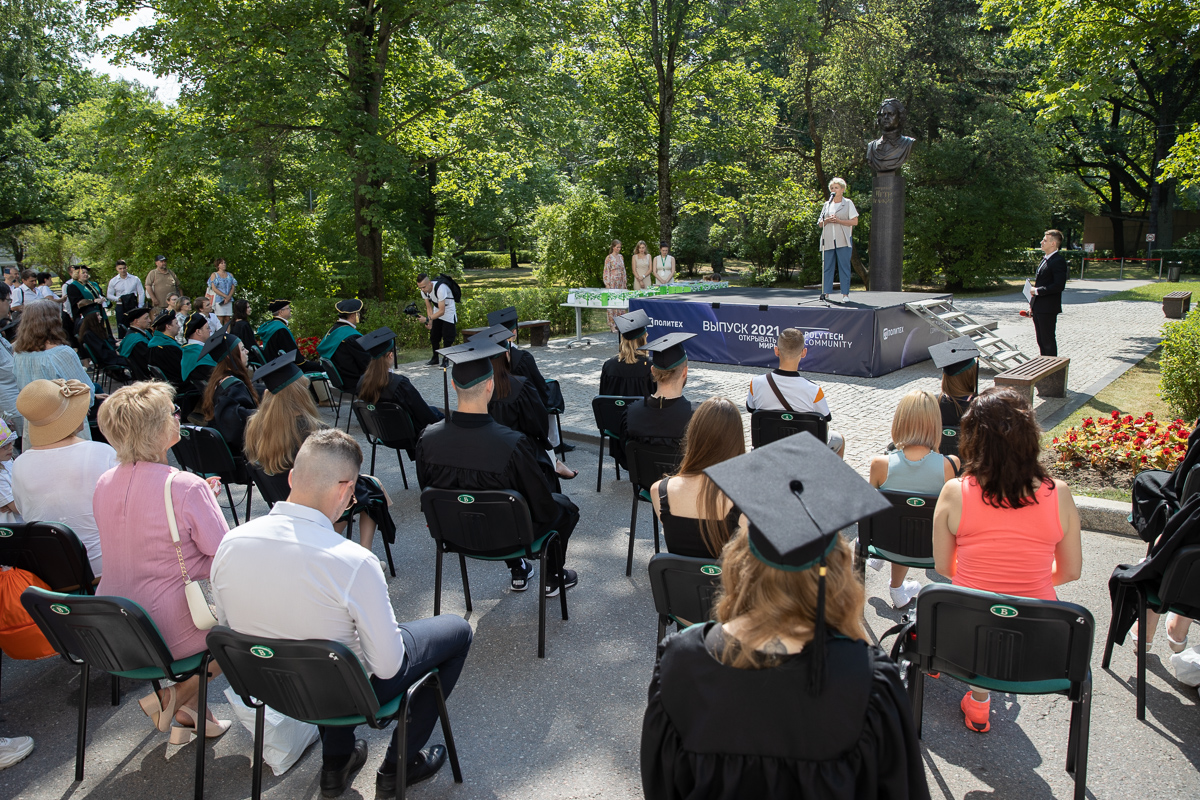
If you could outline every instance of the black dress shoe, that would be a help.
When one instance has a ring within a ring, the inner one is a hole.
[[[559,454],[562,454],[574,451],[576,448],[576,446],[565,442],[563,442],[554,448],[555,452]]]
[[[365,740],[360,739],[355,742],[354,749],[346,764],[339,769],[323,769],[320,778],[320,783],[322,796],[328,798],[334,798],[343,794],[347,787],[353,774],[365,763],[367,755],[367,745]]]
[[[430,360],[426,362],[426,365],[432,366],[436,366],[440,364],[439,357],[435,354]]]
[[[415,761],[410,761],[407,766],[406,777],[406,787],[426,780],[434,776],[445,763],[447,755],[445,746],[438,744],[420,751]],[[376,797],[381,798],[394,797],[396,793],[397,779],[397,772],[384,772],[382,767],[377,771],[376,790]]]

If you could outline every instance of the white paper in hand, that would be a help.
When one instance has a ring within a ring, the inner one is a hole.
[[[1024,285],[1023,290],[1023,294],[1027,301],[1031,301],[1032,295],[1032,287],[1028,279],[1026,279]]]

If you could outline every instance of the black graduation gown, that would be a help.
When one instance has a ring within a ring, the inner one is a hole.
[[[357,333],[349,336],[338,345],[330,359],[333,363],[348,390],[354,390],[358,384],[370,363],[372,357],[358,342],[362,335]],[[337,324],[349,324],[341,321]],[[301,359],[296,363],[304,363]]]
[[[510,362],[509,367],[510,373],[517,375],[526,379],[530,382],[537,393],[543,407],[548,408],[552,405],[552,401],[547,383],[537,366],[534,355],[513,345],[509,349]]]
[[[523,496],[528,504],[535,530],[540,534],[549,530],[558,518],[561,507],[552,494],[551,487],[537,463],[535,445],[523,434],[497,422],[490,415],[455,412],[449,418],[429,425],[418,441],[416,463],[418,483],[422,489],[430,487],[454,490],[515,490]]]
[[[527,436],[536,448],[547,450],[552,448],[548,438],[549,427],[546,409],[531,383],[526,378],[509,374],[510,390],[507,397],[499,399],[494,396],[488,404],[488,412],[497,422],[520,432]]]
[[[245,320],[237,320],[230,323],[228,332],[238,337],[246,348],[248,353],[258,344],[253,327]],[[264,354],[273,352],[265,349]],[[266,356],[270,361],[270,355]]]
[[[150,361],[150,349],[145,338],[139,336],[140,341],[133,344],[126,358],[129,363],[136,380],[149,380],[151,376],[148,368]],[[126,331],[126,336],[137,334],[131,334],[132,328]]]
[[[177,347],[165,346],[149,347],[148,364],[160,369],[168,381],[180,392],[187,391],[181,373],[182,348]]]
[[[393,372],[389,374],[389,382],[381,394],[378,402],[394,403],[406,409],[412,418],[417,431],[418,435],[430,424],[442,419],[441,413],[431,407],[408,378]],[[361,378],[357,386],[361,387]]]
[[[622,420],[619,440],[621,444],[614,454],[620,465],[627,468],[624,453],[624,442],[631,440],[649,444],[681,446],[694,409],[692,402],[682,397],[667,399],[648,397],[627,404]]]
[[[824,687],[818,696],[808,690],[811,658],[804,653],[785,657],[777,667],[754,670],[732,668],[719,663],[706,648],[705,637],[716,623],[709,622],[669,636],[659,647],[641,738],[641,773],[646,800],[701,798],[708,800],[771,800],[787,798],[822,798],[826,800],[869,798],[929,798],[929,793],[918,739],[898,667],[876,647],[841,637],[827,639]]]
[[[86,306],[82,310],[78,305],[80,301],[97,298],[87,298],[79,286],[78,282],[71,282],[66,287],[66,293],[68,298],[71,318],[73,323],[77,324],[85,309],[95,308],[94,304]]]
[[[600,380],[599,394],[613,396],[636,397],[648,397],[656,391],[656,384],[652,378],[649,362],[644,356],[639,355],[637,363],[629,364],[620,361],[618,355],[609,359],[603,364]]]
[[[957,407],[954,401],[955,399],[943,394],[939,394],[938,398],[942,421],[942,425],[946,427],[959,427],[961,424],[961,417],[965,413],[971,398],[957,398],[959,404]]]
[[[205,423],[217,429],[225,440],[232,454],[239,459],[243,458],[243,446],[246,421],[257,411],[257,405],[244,383],[238,378],[231,375],[223,379],[214,396],[214,408],[213,417]]]
[[[98,360],[101,366],[113,366],[129,369],[130,365],[128,360],[117,352],[108,338],[99,336],[89,331],[84,336],[82,342]]]

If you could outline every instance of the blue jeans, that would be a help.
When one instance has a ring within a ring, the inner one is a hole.
[[[850,261],[852,248],[850,246],[828,249],[823,251],[824,263],[823,293],[827,295],[832,294],[835,272],[840,272],[840,290],[842,294],[848,294],[850,289],[851,273]]]
[[[449,697],[463,668],[472,639],[471,626],[461,616],[444,614],[435,617],[402,623],[399,628],[405,644],[405,659],[400,669],[393,677],[382,679],[373,675],[370,680],[380,704],[385,703],[401,694],[427,672],[437,666],[444,696]],[[428,685],[414,695],[409,723],[406,758],[411,759],[424,747],[439,717],[436,699]],[[349,756],[355,747],[354,726],[322,727],[320,731],[324,758]],[[396,764],[396,739],[394,734],[384,759],[389,763]]]

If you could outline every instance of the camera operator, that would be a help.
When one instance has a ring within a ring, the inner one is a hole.
[[[452,345],[456,337],[456,324],[457,320],[455,303],[452,288],[441,281],[434,282],[425,272],[417,276],[417,281],[426,310],[426,315],[417,315],[417,319],[429,330],[432,355],[427,364],[435,367],[439,363],[438,350]]]

